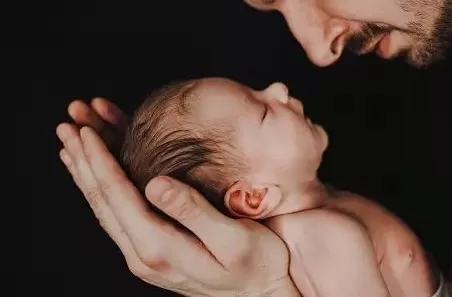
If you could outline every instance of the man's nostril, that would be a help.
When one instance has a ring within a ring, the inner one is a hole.
[[[347,42],[348,37],[346,33],[345,32],[341,32],[343,33],[337,35],[332,41],[330,46],[330,50],[332,54],[336,56],[340,56],[342,53],[344,49]]]

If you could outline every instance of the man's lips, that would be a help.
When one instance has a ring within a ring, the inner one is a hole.
[[[363,55],[368,54],[375,51],[378,47],[381,41],[385,38],[387,34],[382,34],[382,35],[378,37],[373,39],[372,41],[368,43],[369,44],[357,53],[359,55]]]

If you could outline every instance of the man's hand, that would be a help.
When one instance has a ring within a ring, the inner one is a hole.
[[[123,254],[131,272],[148,283],[188,296],[300,296],[288,275],[288,252],[284,243],[272,232],[261,224],[248,220],[236,220],[225,217],[210,205],[203,197],[190,187],[175,180],[165,177],[159,177],[149,182],[146,188],[146,196],[151,203],[192,232],[180,229],[151,212],[144,198],[128,179],[102,140],[92,128],[103,131],[105,123],[117,124],[122,116],[110,118],[95,108],[94,102],[90,107],[81,103],[73,103],[70,107],[70,113],[77,123],[88,126],[79,131],[76,126],[65,123],[58,126],[57,133],[64,146],[60,153],[60,157],[72,176],[76,184],[84,195],[101,225],[119,247]],[[99,101],[105,106],[115,107],[112,103],[105,101]]]
[[[75,100],[69,104],[67,112],[79,127],[84,126],[92,127],[107,145],[109,149],[118,150],[124,136],[127,125],[128,119],[127,115],[117,106],[110,101],[103,98],[94,98],[89,105],[80,100]]]

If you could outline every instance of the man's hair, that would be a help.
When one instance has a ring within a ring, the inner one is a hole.
[[[241,159],[233,153],[232,144],[230,137],[234,131],[225,125],[214,126],[197,121],[194,116],[190,117],[196,109],[197,90],[200,88],[201,80],[192,80],[188,81],[174,82],[160,88],[152,93],[135,112],[127,131],[121,152],[123,166],[131,179],[142,193],[147,184],[152,178],[163,175],[175,178],[193,187],[202,194],[218,209],[225,212],[223,197],[229,186],[233,183],[240,172],[245,169]]]

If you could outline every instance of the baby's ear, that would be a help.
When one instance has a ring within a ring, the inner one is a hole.
[[[282,199],[282,193],[280,188],[275,185],[257,185],[253,186],[246,181],[240,180],[231,186],[226,193],[224,199],[225,205],[231,214],[237,217],[243,217],[253,219],[264,219],[279,205]]]

